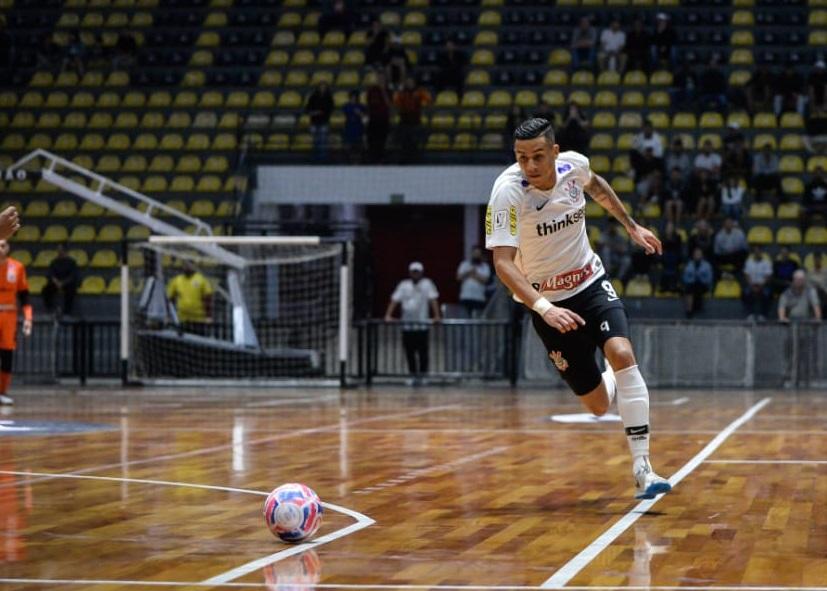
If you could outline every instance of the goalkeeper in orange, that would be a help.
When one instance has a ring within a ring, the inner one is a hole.
[[[10,385],[14,351],[16,347],[16,342],[18,318],[18,301],[24,317],[23,334],[28,337],[31,333],[32,327],[32,308],[29,302],[29,288],[25,268],[22,263],[8,256],[10,248],[7,240],[0,240],[0,404],[14,404],[13,399],[6,394]]]

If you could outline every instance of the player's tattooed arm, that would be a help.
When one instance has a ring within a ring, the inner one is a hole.
[[[622,202],[608,182],[602,177],[596,173],[592,172],[590,181],[584,186],[584,190],[599,204],[613,215],[627,230],[634,226],[636,223],[626,211]]]
[[[626,211],[620,199],[607,181],[598,174],[592,173],[591,180],[584,186],[584,190],[599,204],[623,224],[633,242],[643,247],[647,254],[662,254],[662,245],[658,238],[648,229],[637,224]]]

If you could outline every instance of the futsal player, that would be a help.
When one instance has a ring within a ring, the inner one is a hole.
[[[24,317],[23,330],[24,335],[28,337],[31,333],[32,327],[32,307],[29,303],[29,288],[25,268],[22,263],[8,256],[10,248],[7,240],[0,240],[0,404],[11,405],[15,401],[7,395],[10,384],[14,351],[16,347],[16,342],[18,318],[18,301]]]
[[[519,300],[532,310],[533,324],[558,372],[590,412],[605,415],[615,395],[632,456],[637,498],[652,498],[671,489],[671,484],[653,471],[649,458],[649,396],[647,387],[638,367],[630,339],[626,312],[587,236],[585,221],[585,193],[607,210],[625,227],[631,239],[649,254],[662,253],[661,243],[653,233],[635,223],[608,182],[590,170],[588,157],[572,151],[560,153],[551,123],[545,119],[533,118],[522,123],[514,132],[514,150],[517,162],[506,170],[495,180],[485,220],[486,245],[492,252],[497,275]],[[607,359],[607,369],[602,375],[594,358],[598,345]]]

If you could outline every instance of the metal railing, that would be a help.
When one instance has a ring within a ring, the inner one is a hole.
[[[363,378],[369,386],[378,378],[427,378],[437,380],[477,379],[517,381],[516,345],[512,324],[503,320],[447,319],[440,322],[416,323],[372,319],[357,323],[357,342],[356,377]],[[424,334],[427,345],[428,367],[424,372],[410,371],[405,332]]]

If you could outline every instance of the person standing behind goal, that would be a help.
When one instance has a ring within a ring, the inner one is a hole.
[[[14,400],[7,395],[11,381],[14,352],[16,348],[16,342],[18,318],[18,300],[24,316],[23,331],[24,335],[28,337],[32,330],[32,307],[29,303],[29,288],[25,268],[22,263],[8,256],[10,248],[7,240],[0,240],[0,405],[14,405]]]
[[[561,376],[589,410],[596,415],[605,415],[615,395],[632,456],[637,499],[649,499],[671,490],[670,482],[654,473],[649,460],[649,396],[647,387],[638,367],[630,340],[626,311],[604,270],[602,262],[590,247],[585,226],[585,192],[607,210],[625,227],[632,241],[643,247],[648,254],[662,253],[661,243],[650,231],[636,224],[606,180],[591,171],[588,158],[573,151],[560,153],[551,123],[545,119],[533,118],[525,121],[514,131],[514,150],[517,162],[505,170],[494,183],[485,221],[486,247],[492,251],[497,275],[519,300],[532,310],[533,325]],[[601,348],[607,360],[607,370],[601,374],[595,359],[596,346]]]

